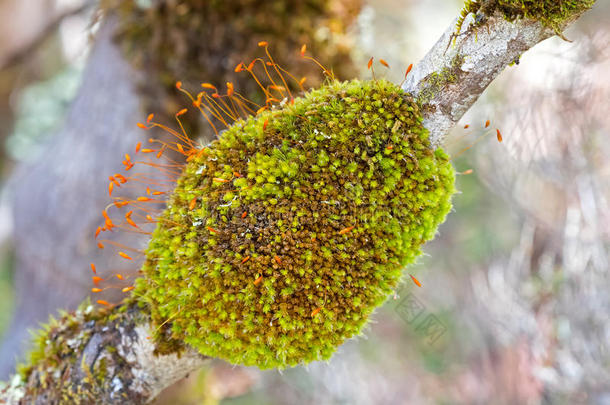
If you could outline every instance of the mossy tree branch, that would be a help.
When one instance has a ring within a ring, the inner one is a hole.
[[[152,400],[161,390],[204,364],[206,359],[191,348],[181,347],[180,342],[169,342],[180,354],[160,354],[150,338],[152,333],[149,313],[134,305],[123,305],[107,311],[95,312],[86,304],[80,310],[63,316],[43,332],[44,348],[22,372],[0,391],[0,403],[89,403],[142,403]],[[504,67],[517,60],[520,55],[535,44],[553,35],[556,29],[531,20],[508,21],[498,12],[490,15],[468,15],[457,37],[455,47],[451,44],[456,25],[451,26],[419,65],[413,71],[404,85],[404,89],[412,93],[426,104],[424,125],[430,130],[433,143],[439,144],[447,132],[460,118]],[[580,15],[576,14],[562,23],[562,28]],[[476,29],[471,25],[477,21]]]
[[[584,10],[580,10],[569,16],[562,16],[555,26],[532,19],[517,19],[510,22],[500,9],[486,10],[485,5],[494,1],[480,1],[483,5],[470,11],[467,4],[464,13],[465,17],[458,18],[445,32],[423,59],[414,68],[403,85],[403,89],[419,98],[427,106],[424,110],[424,126],[429,129],[432,144],[439,146],[449,131],[475,102],[491,82],[509,65],[518,62],[521,55],[536,44],[556,34],[558,29],[564,29],[581,15]]]
[[[65,313],[57,320],[52,320],[37,336],[37,348],[31,353],[30,364],[22,366],[20,371],[0,393],[0,403],[19,404],[107,404],[111,403],[138,404],[149,402],[165,388],[203,366],[209,359],[188,348],[181,346],[179,342],[173,342],[174,354],[157,354],[158,348],[151,338],[150,317],[135,304],[125,304],[109,309],[96,309],[90,303],[83,303],[75,312]]]

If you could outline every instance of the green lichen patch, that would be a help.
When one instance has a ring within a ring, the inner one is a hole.
[[[376,307],[380,306],[401,279],[401,269],[416,259],[424,242],[431,239],[450,209],[450,198],[454,190],[454,172],[447,155],[441,150],[432,151],[417,103],[397,86],[386,81],[356,81],[332,82],[281,107],[235,123],[218,140],[187,164],[147,249],[147,258],[135,291],[140,301],[148,305],[156,325],[170,326],[173,338],[184,341],[204,354],[234,363],[268,368],[289,366],[328,358],[344,340],[359,333]]]
[[[457,54],[451,61],[451,65],[443,67],[440,71],[431,73],[422,80],[420,84],[420,89],[417,100],[420,105],[425,109],[428,103],[447,86],[458,81],[460,76],[463,72],[460,67],[464,64],[465,58],[463,55]]]
[[[594,6],[595,0],[466,0],[458,28],[461,28],[461,23],[467,14],[480,12],[487,16],[491,15],[497,10],[501,12],[509,21],[514,21],[518,19],[531,19],[539,21],[544,25],[552,28],[559,33],[564,24]]]

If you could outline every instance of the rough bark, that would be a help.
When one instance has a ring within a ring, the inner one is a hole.
[[[517,60],[520,55],[535,44],[553,35],[553,31],[534,21],[508,22],[498,15],[489,17],[475,29],[469,28],[475,16],[470,16],[465,22],[462,30],[456,39],[455,45],[451,44],[455,27],[453,23],[420,64],[412,71],[404,85],[405,89],[426,102],[424,125],[429,129],[435,146],[440,144],[446,134],[476,100],[494,78],[508,65]],[[98,322],[107,323],[105,317],[91,325],[96,331],[77,358],[85,360],[88,352],[101,353],[106,342],[120,342],[126,362],[116,361],[114,373],[133,377],[130,381],[124,381],[120,387],[146,387],[139,391],[133,391],[133,397],[123,397],[122,401],[143,402],[151,399],[166,386],[203,363],[204,359],[188,349],[182,357],[155,357],[152,344],[147,340],[147,316],[134,309],[132,316],[120,317],[110,331],[96,330]],[[14,404],[15,398],[23,398],[29,392],[36,392],[38,380],[31,375],[27,382],[15,378],[0,394],[0,399]],[[104,403],[112,403],[118,400],[111,388],[98,391],[95,400]],[[130,105],[133,95],[113,95],[121,107],[133,112],[135,107]],[[82,367],[82,361],[73,363],[68,374],[77,388],[81,386],[76,378]],[[32,239],[33,223],[19,231]],[[48,387],[44,403],[52,403],[53,387]],[[106,66],[109,62],[100,57],[100,66]],[[171,378],[160,378],[165,374],[171,374]],[[45,265],[54,261],[46,258]],[[91,80],[91,76],[86,75],[84,80]],[[91,101],[82,99],[83,104]],[[37,266],[32,262],[33,271]],[[25,224],[17,224],[18,229]],[[70,232],[75,230],[70,224]],[[103,142],[108,143],[109,139],[105,138]],[[107,132],[109,128],[99,129]],[[22,260],[33,260],[26,258],[18,258]],[[129,127],[123,124],[121,128]],[[44,198],[43,191],[40,198]]]
[[[536,21],[527,20],[508,21],[497,11],[493,16],[487,16],[470,14],[463,22],[460,32],[456,33],[457,21],[449,27],[429,52],[414,68],[403,85],[404,90],[424,99],[428,107],[424,111],[424,126],[429,130],[432,143],[438,147],[449,131],[475,102],[491,82],[511,63],[518,63],[519,57],[526,51],[538,43],[554,35],[554,30]]]
[[[134,404],[146,403],[157,396],[162,390],[204,365],[208,359],[187,347],[178,354],[155,354],[156,346],[150,337],[152,332],[149,317],[134,304],[127,304],[107,310],[95,310],[92,304],[84,304],[77,311],[65,314],[57,321],[51,322],[42,337],[54,343],[42,342],[41,359],[19,375],[15,376],[10,383],[0,394],[0,403],[21,404],[38,404],[42,405],[68,403],[76,404],[109,403]]]

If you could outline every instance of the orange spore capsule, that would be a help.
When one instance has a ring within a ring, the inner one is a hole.
[[[97,274],[96,267],[94,263],[91,263],[90,265],[93,273],[96,274]]]
[[[391,150],[392,150],[394,146],[390,144],[390,145],[387,146],[386,149]]]
[[[315,317],[321,310],[322,308],[320,307],[315,309],[314,309],[311,314],[311,317]]]
[[[248,212],[244,211],[241,216],[242,220],[244,218],[246,218],[247,214],[247,213]]]
[[[473,169],[469,169],[465,171],[460,174],[467,175],[471,174],[473,173]]]
[[[146,129],[146,130],[150,128],[148,127],[147,126],[143,124],[138,122],[136,125],[140,128],[142,129]]]
[[[498,142],[502,142],[503,140],[502,134],[501,133],[499,129],[496,129],[497,133],[497,138]]]
[[[374,58],[372,57],[371,57],[368,62],[367,67],[367,69],[371,69],[373,62]]]
[[[413,64],[410,64],[406,70],[405,76],[405,80],[406,78],[412,69],[413,68]]]
[[[134,289],[136,287],[132,286],[128,286],[130,287],[126,287],[121,290],[124,293],[128,292]]]
[[[103,278],[97,276],[93,276],[92,278],[93,284],[97,286],[99,283],[100,282],[104,280]]]
[[[95,237],[96,239],[99,235],[102,229],[100,226],[98,226],[95,232]]]
[[[248,66],[247,65],[247,70],[250,71],[252,70],[256,61],[257,60],[253,60],[253,62],[252,60]]]
[[[100,242],[98,242],[97,247],[100,249],[104,249],[104,245]]]
[[[151,201],[152,199],[147,197],[141,196],[142,197],[138,197],[137,200],[143,202]]]
[[[91,291],[94,293],[102,292],[103,290],[99,288],[91,288]]]
[[[120,252],[119,250],[118,255],[128,260],[133,260],[132,258],[125,253],[121,251]]]
[[[306,77],[302,77],[299,81],[299,85],[301,85],[302,86],[305,82],[307,78]]]
[[[165,147],[164,145],[158,152],[156,155],[156,158],[160,158],[162,155],[164,151]]]
[[[124,280],[124,279],[123,275],[117,273],[115,276],[116,276],[116,278],[120,280]]]
[[[175,86],[177,89],[181,89],[182,85],[182,82],[181,81],[177,81],[175,85]]]
[[[275,255],[277,256],[274,256],[274,260],[280,265],[281,265],[281,258],[280,260],[279,256]]]
[[[110,182],[108,188],[109,196],[112,196],[112,192],[114,187],[114,183],[112,182]]]
[[[206,229],[211,232],[213,233],[217,233],[218,231],[215,229],[211,227],[207,226]]]
[[[488,128],[490,125],[490,120],[487,120],[485,123],[485,128]]]
[[[176,117],[183,115],[189,110],[185,108],[182,109],[175,114]]]
[[[468,124],[464,125],[464,129],[468,129],[470,126],[471,125]]]
[[[263,124],[263,131],[266,130],[268,123],[268,119],[266,119]]]
[[[228,96],[232,96],[234,93],[234,88],[233,83],[229,82],[226,82],[227,90],[227,94]]]
[[[112,305],[108,302],[104,300],[97,300],[96,302],[101,305],[107,306],[111,306]]]
[[[146,123],[150,123],[150,121],[154,118],[154,114],[152,113],[150,114],[149,114],[146,121],[148,122]]]
[[[410,275],[410,276],[413,281],[417,286],[422,287],[421,283],[412,275]]]
[[[246,257],[242,259],[241,264],[243,264],[249,260],[250,258],[250,256],[246,256]]]
[[[389,64],[383,59],[380,59],[379,62],[384,66],[387,68],[390,68]]]
[[[262,275],[260,276],[254,281],[254,285],[258,285],[263,279],[263,276]]]
[[[214,181],[222,183],[226,183],[230,181],[229,180],[221,178],[213,178],[213,182]]]
[[[340,236],[341,235],[345,234],[349,232],[355,228],[355,226],[349,226],[351,227],[347,227],[339,231]]]
[[[136,154],[140,151],[141,147],[141,142],[138,142],[135,149]]]
[[[189,210],[193,210],[195,208],[197,201],[197,197],[193,197],[189,204]]]
[[[240,63],[235,67],[234,72],[238,73],[244,70],[243,67],[244,66],[243,63]]]
[[[258,41],[258,46],[260,47],[264,47],[268,46],[268,42],[266,41],[260,41],[259,43]]]
[[[215,90],[216,88],[215,86],[209,83],[202,83],[201,86],[202,88],[213,89]]]
[[[307,47],[306,44],[303,44],[300,50],[300,55],[303,57],[305,55]]]
[[[241,174],[235,171],[234,170],[233,175],[238,178],[242,177]]]

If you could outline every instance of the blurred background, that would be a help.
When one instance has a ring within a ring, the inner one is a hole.
[[[416,265],[407,270],[404,285],[374,316],[365,334],[344,344],[330,361],[277,372],[237,367],[218,362],[166,391],[156,403],[165,404],[610,404],[610,142],[610,2],[602,0],[565,33],[570,43],[554,37],[535,47],[498,77],[445,142],[459,174],[453,212]],[[298,50],[303,42],[319,60],[343,78],[367,78],[366,62],[370,56],[387,59],[392,69],[377,72],[399,83],[409,63],[416,63],[450,25],[462,6],[459,0],[290,0],[161,0],[0,0],[0,332],[5,336],[0,352],[0,377],[5,380],[27,347],[29,330],[60,308],[74,308],[88,293],[91,284],[89,263],[95,260],[99,268],[113,268],[112,259],[96,251],[93,234],[107,200],[107,176],[118,170],[123,154],[144,137],[134,126],[150,112],[167,119],[187,102],[171,89],[176,79],[194,87],[203,81],[221,84],[230,79],[256,99],[255,88],[233,76],[235,64],[256,55],[258,40],[268,40],[277,59],[315,85],[320,73],[299,61]],[[189,132],[204,140],[210,136],[198,120],[188,120]],[[421,289],[408,280],[407,271],[422,281]],[[495,127],[501,129],[505,142],[496,142]],[[489,118],[494,132],[483,128]]]

